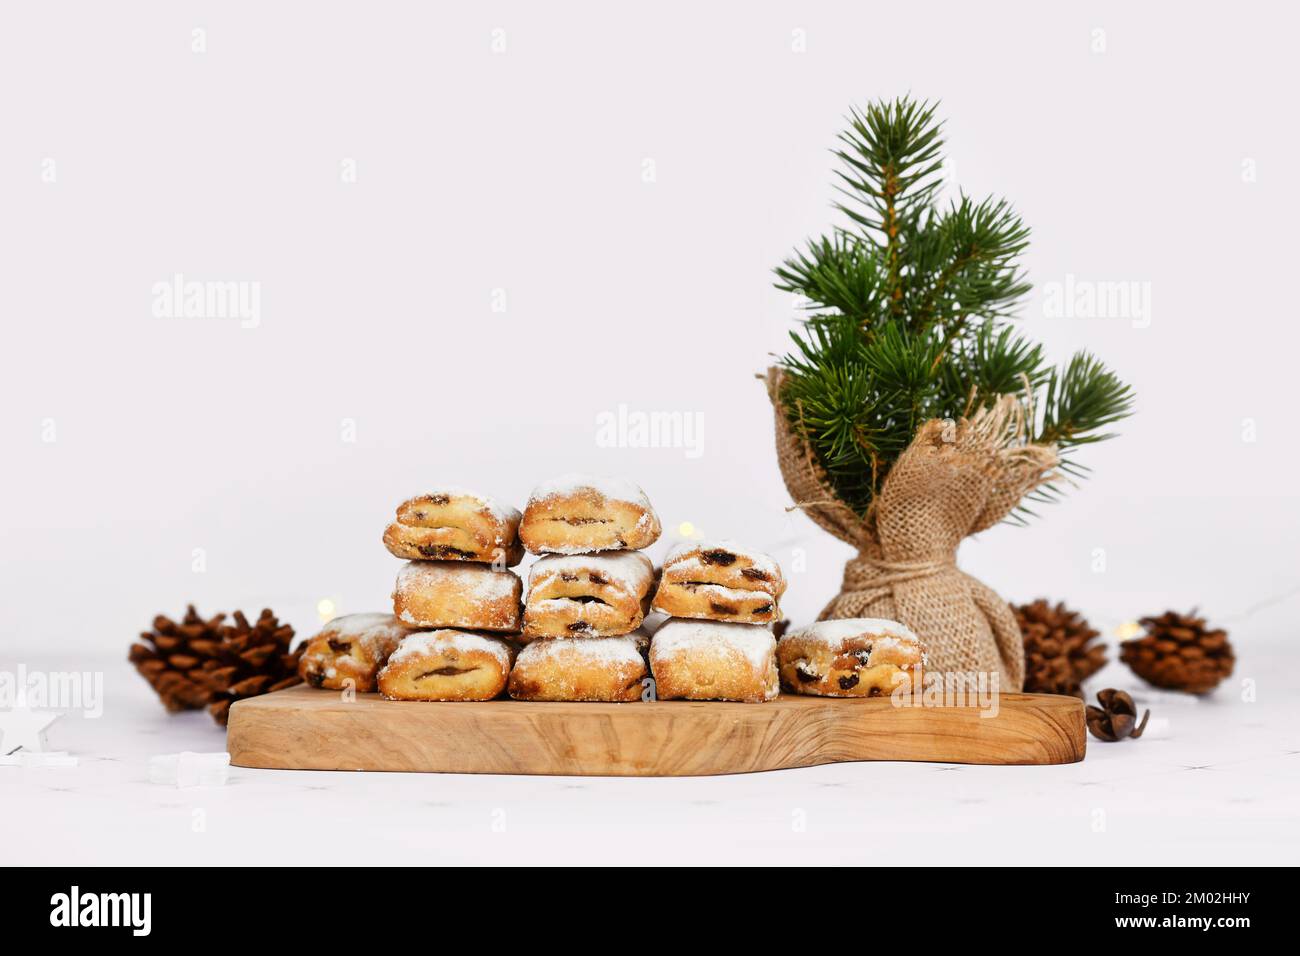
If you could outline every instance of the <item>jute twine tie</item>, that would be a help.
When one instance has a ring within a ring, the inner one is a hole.
[[[849,560],[845,568],[842,590],[858,592],[863,600],[869,603],[890,594],[896,585],[926,578],[956,567],[952,560],[942,560],[915,562],[893,562],[876,559],[860,552],[857,557]]]

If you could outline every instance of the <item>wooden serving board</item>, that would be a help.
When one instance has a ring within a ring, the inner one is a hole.
[[[228,747],[233,765],[254,768],[569,775],[678,776],[737,773],[866,760],[923,761],[978,764],[1060,764],[1083,760],[1086,744],[1082,701],[1066,696],[1003,694],[997,715],[983,718],[978,708],[896,706],[888,699],[833,699],[785,695],[763,704],[671,701],[625,703],[533,703],[504,700],[476,703],[394,702],[367,693],[347,702],[340,693],[300,686],[234,703],[229,716]]]

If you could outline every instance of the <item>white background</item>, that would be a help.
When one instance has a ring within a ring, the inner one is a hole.
[[[384,609],[397,565],[378,540],[395,504],[438,483],[469,484],[520,506],[534,482],[571,469],[631,476],[646,489],[668,529],[656,558],[682,522],[770,550],[787,567],[802,548],[808,570],[792,574],[786,614],[804,623],[835,593],[848,549],[785,508],[765,391],[755,378],[785,346],[794,303],[771,286],[771,270],[796,244],[833,223],[830,150],[849,106],[902,93],[941,99],[954,177],[969,193],[1006,195],[1034,230],[1023,328],[1059,359],[1090,347],[1137,389],[1137,411],[1116,440],[1087,453],[1096,475],[1029,528],[998,527],[962,547],[961,564],[1010,599],[1064,598],[1107,632],[1142,614],[1199,605],[1239,646],[1239,672],[1209,701],[1168,700],[1170,772],[1207,754],[1294,752],[1294,622],[1300,600],[1293,363],[1299,339],[1293,283],[1297,204],[1294,15],[1273,5],[848,4],[664,2],[650,5],[418,4],[6,4],[0,16],[0,306],[3,314],[0,665],[105,669],[111,694],[100,722],[65,719],[50,744],[89,755],[122,750],[102,786],[120,800],[149,752],[222,747],[201,717],[168,720],[123,661],[130,639],[159,612],[273,607],[308,635],[323,597],[344,613]],[[857,766],[721,781],[643,784],[675,812],[680,843],[707,855],[709,820],[688,808],[741,787],[783,795],[758,815],[783,822],[819,781],[901,794],[934,769]],[[260,283],[261,324],[154,317],[152,287],[174,276]],[[1277,852],[1268,812],[1185,827],[1145,783],[1125,792],[1136,811],[1172,825],[1167,846]],[[702,415],[704,451],[598,447],[596,417],[619,408]],[[1044,290],[1066,279],[1148,283],[1150,318],[1047,318]],[[469,807],[553,786],[573,860],[626,818],[565,802],[560,782],[467,781]],[[1089,810],[1044,797],[1043,808],[1003,807],[1048,834],[1078,833],[1080,852],[1116,859],[1089,831]],[[1100,765],[1140,781],[1155,775],[1153,740],[1032,778],[1052,787]],[[1019,771],[967,771],[984,800],[1029,799]],[[1287,791],[1236,773],[1231,795],[1277,800],[1294,795],[1294,757],[1276,762]],[[449,788],[456,778],[345,778],[339,787]],[[949,837],[998,825],[940,802]],[[0,778],[48,814],[32,770]],[[735,859],[770,859],[784,848],[754,837]],[[168,826],[155,814],[141,823],[161,854]],[[273,792],[282,774],[241,777]],[[462,826],[459,855],[473,859],[473,835]],[[905,831],[935,832],[919,817]]]

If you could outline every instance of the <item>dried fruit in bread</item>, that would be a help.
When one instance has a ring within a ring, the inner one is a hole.
[[[913,680],[920,680],[925,657],[923,644],[909,628],[895,621],[879,619],[841,619],[824,621],[784,634],[777,646],[777,657],[781,683],[787,690],[803,694],[833,697],[874,697],[891,695],[895,688],[905,684],[910,691]]]
[[[757,624],[768,624],[780,619],[778,601],[787,586],[779,565],[767,555],[726,541],[705,543],[685,542],[674,547],[665,559],[659,585],[652,605],[655,610],[679,617]]]
[[[642,699],[643,683],[649,673],[645,656],[645,641],[637,633],[623,636],[603,638],[570,638],[536,641],[527,645],[520,653],[510,676],[509,691],[511,697],[519,700],[538,701],[630,702]]]
[[[519,532],[524,547],[534,554],[578,554],[606,550],[638,550],[653,544],[661,533],[660,522],[644,493],[637,485],[625,479],[571,474],[543,483],[533,490],[525,509]]]
[[[317,635],[310,639],[299,662],[299,672],[305,682],[312,687],[339,690],[350,687],[358,692],[372,692],[375,688],[376,674],[402,639],[412,631],[390,614],[362,613],[337,617],[326,624]]]
[[[379,691],[384,697],[395,700],[439,701],[477,701],[490,700],[500,695],[505,688],[517,648],[509,641],[499,637],[450,629],[409,634],[393,653],[378,676]]]
[[[394,556],[410,560],[448,560],[493,563],[500,567],[513,566],[521,560],[523,551],[517,534],[521,516],[517,510],[500,504],[489,497],[454,488],[445,488],[404,501],[397,509],[396,520],[386,528],[383,538],[385,546]]]
[[[654,582],[654,570],[650,559],[638,552],[622,551],[573,556],[559,555],[542,557],[530,567],[528,593],[524,609],[522,635],[525,641],[537,638],[602,637],[627,634],[637,629],[643,620]]]

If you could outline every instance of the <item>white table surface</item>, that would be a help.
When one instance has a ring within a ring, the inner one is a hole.
[[[78,766],[66,768],[0,767],[0,839],[6,861],[17,864],[522,863],[851,863],[1196,864],[1295,863],[1300,842],[1300,727],[1295,719],[1296,675],[1282,666],[1287,655],[1251,654],[1255,702],[1245,702],[1237,675],[1207,699],[1144,690],[1122,665],[1113,664],[1091,685],[1127,687],[1154,713],[1145,738],[1113,745],[1092,740],[1083,763],[1054,767],[987,767],[892,763],[861,763],[722,777],[658,779],[359,773],[232,769],[226,786],[184,790],[148,782],[151,755],[224,750],[224,734],[204,712],[168,716],[145,683],[126,665],[104,659],[106,704],[98,720],[71,713],[49,728],[49,748],[77,755]],[[29,657],[29,666],[58,667],[57,661]]]

